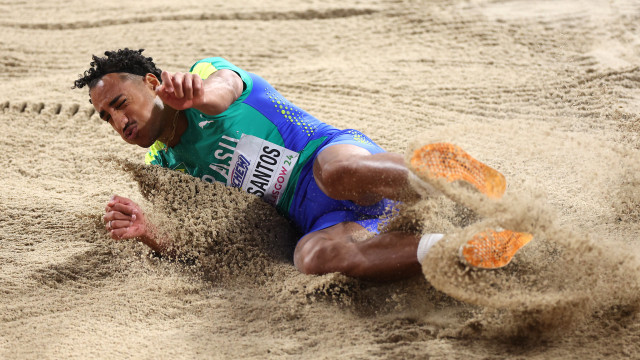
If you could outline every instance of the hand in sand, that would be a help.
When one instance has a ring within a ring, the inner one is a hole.
[[[163,71],[161,75],[162,80],[162,84],[155,89],[156,93],[164,103],[177,110],[183,110],[188,108],[197,107],[204,103],[204,95],[203,80],[196,74],[178,72],[174,73]]]
[[[135,203],[129,199],[114,195],[107,204],[103,218],[106,228],[112,238],[116,240],[125,239],[129,239],[139,237],[147,237],[149,234],[149,228],[144,215],[140,207]]]

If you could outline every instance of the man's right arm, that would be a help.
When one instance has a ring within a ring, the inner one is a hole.
[[[234,71],[227,69],[221,69],[216,71],[204,81],[198,74],[186,73],[171,73],[163,71],[161,75],[162,79],[162,84],[156,88],[156,93],[164,103],[175,109],[182,110],[189,108],[194,108],[208,115],[217,115],[223,112],[241,96],[243,89],[243,82],[239,75]]]

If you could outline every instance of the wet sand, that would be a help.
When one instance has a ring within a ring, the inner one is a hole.
[[[162,0],[146,5],[118,1],[100,5],[84,1],[36,3],[0,1],[0,137],[2,178],[0,196],[0,358],[320,358],[549,359],[640,358],[640,320],[637,313],[640,293],[640,67],[639,3],[631,1],[490,1],[280,2],[276,5],[258,1],[181,6]],[[430,254],[422,277],[392,284],[371,284],[339,275],[307,276],[298,273],[290,260],[297,235],[273,209],[253,196],[162,169],[142,166],[145,150],[127,145],[94,112],[85,90],[69,89],[94,55],[122,47],[144,48],[162,70],[185,71],[198,59],[219,55],[269,81],[288,99],[334,127],[359,129],[390,151],[402,153],[431,140],[454,142],[507,176],[509,184],[504,200],[487,202],[455,186],[444,189],[451,198],[427,198],[407,208],[385,228],[448,233]],[[141,243],[111,241],[101,225],[102,210],[112,193],[138,200],[152,218],[175,237],[183,250],[179,262],[155,258]],[[468,235],[490,225],[532,232],[535,238],[507,268],[492,272],[469,271],[455,260],[456,248]]]

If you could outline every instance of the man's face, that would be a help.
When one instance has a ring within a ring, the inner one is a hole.
[[[164,106],[153,90],[160,84],[155,77],[148,75],[144,77],[120,73],[110,73],[102,77],[90,90],[90,96],[93,104],[101,119],[108,122],[120,135],[128,143],[138,145],[145,148],[150,146],[162,135],[163,127],[161,113]]]

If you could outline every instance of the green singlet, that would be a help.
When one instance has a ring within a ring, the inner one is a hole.
[[[219,69],[230,69],[240,76],[244,84],[244,90],[239,98],[224,112],[215,116],[206,115],[195,109],[188,109],[184,111],[188,121],[188,127],[177,145],[171,148],[158,141],[151,146],[145,160],[147,164],[154,164],[183,172],[209,182],[218,181],[227,185],[241,188],[247,192],[258,195],[275,206],[281,213],[289,215],[292,201],[299,177],[310,170],[312,166],[306,166],[314,158],[315,153],[327,138],[339,132],[336,128],[321,122],[288,101],[263,79],[256,75],[249,73],[218,57],[200,60],[189,71],[205,79]]]

